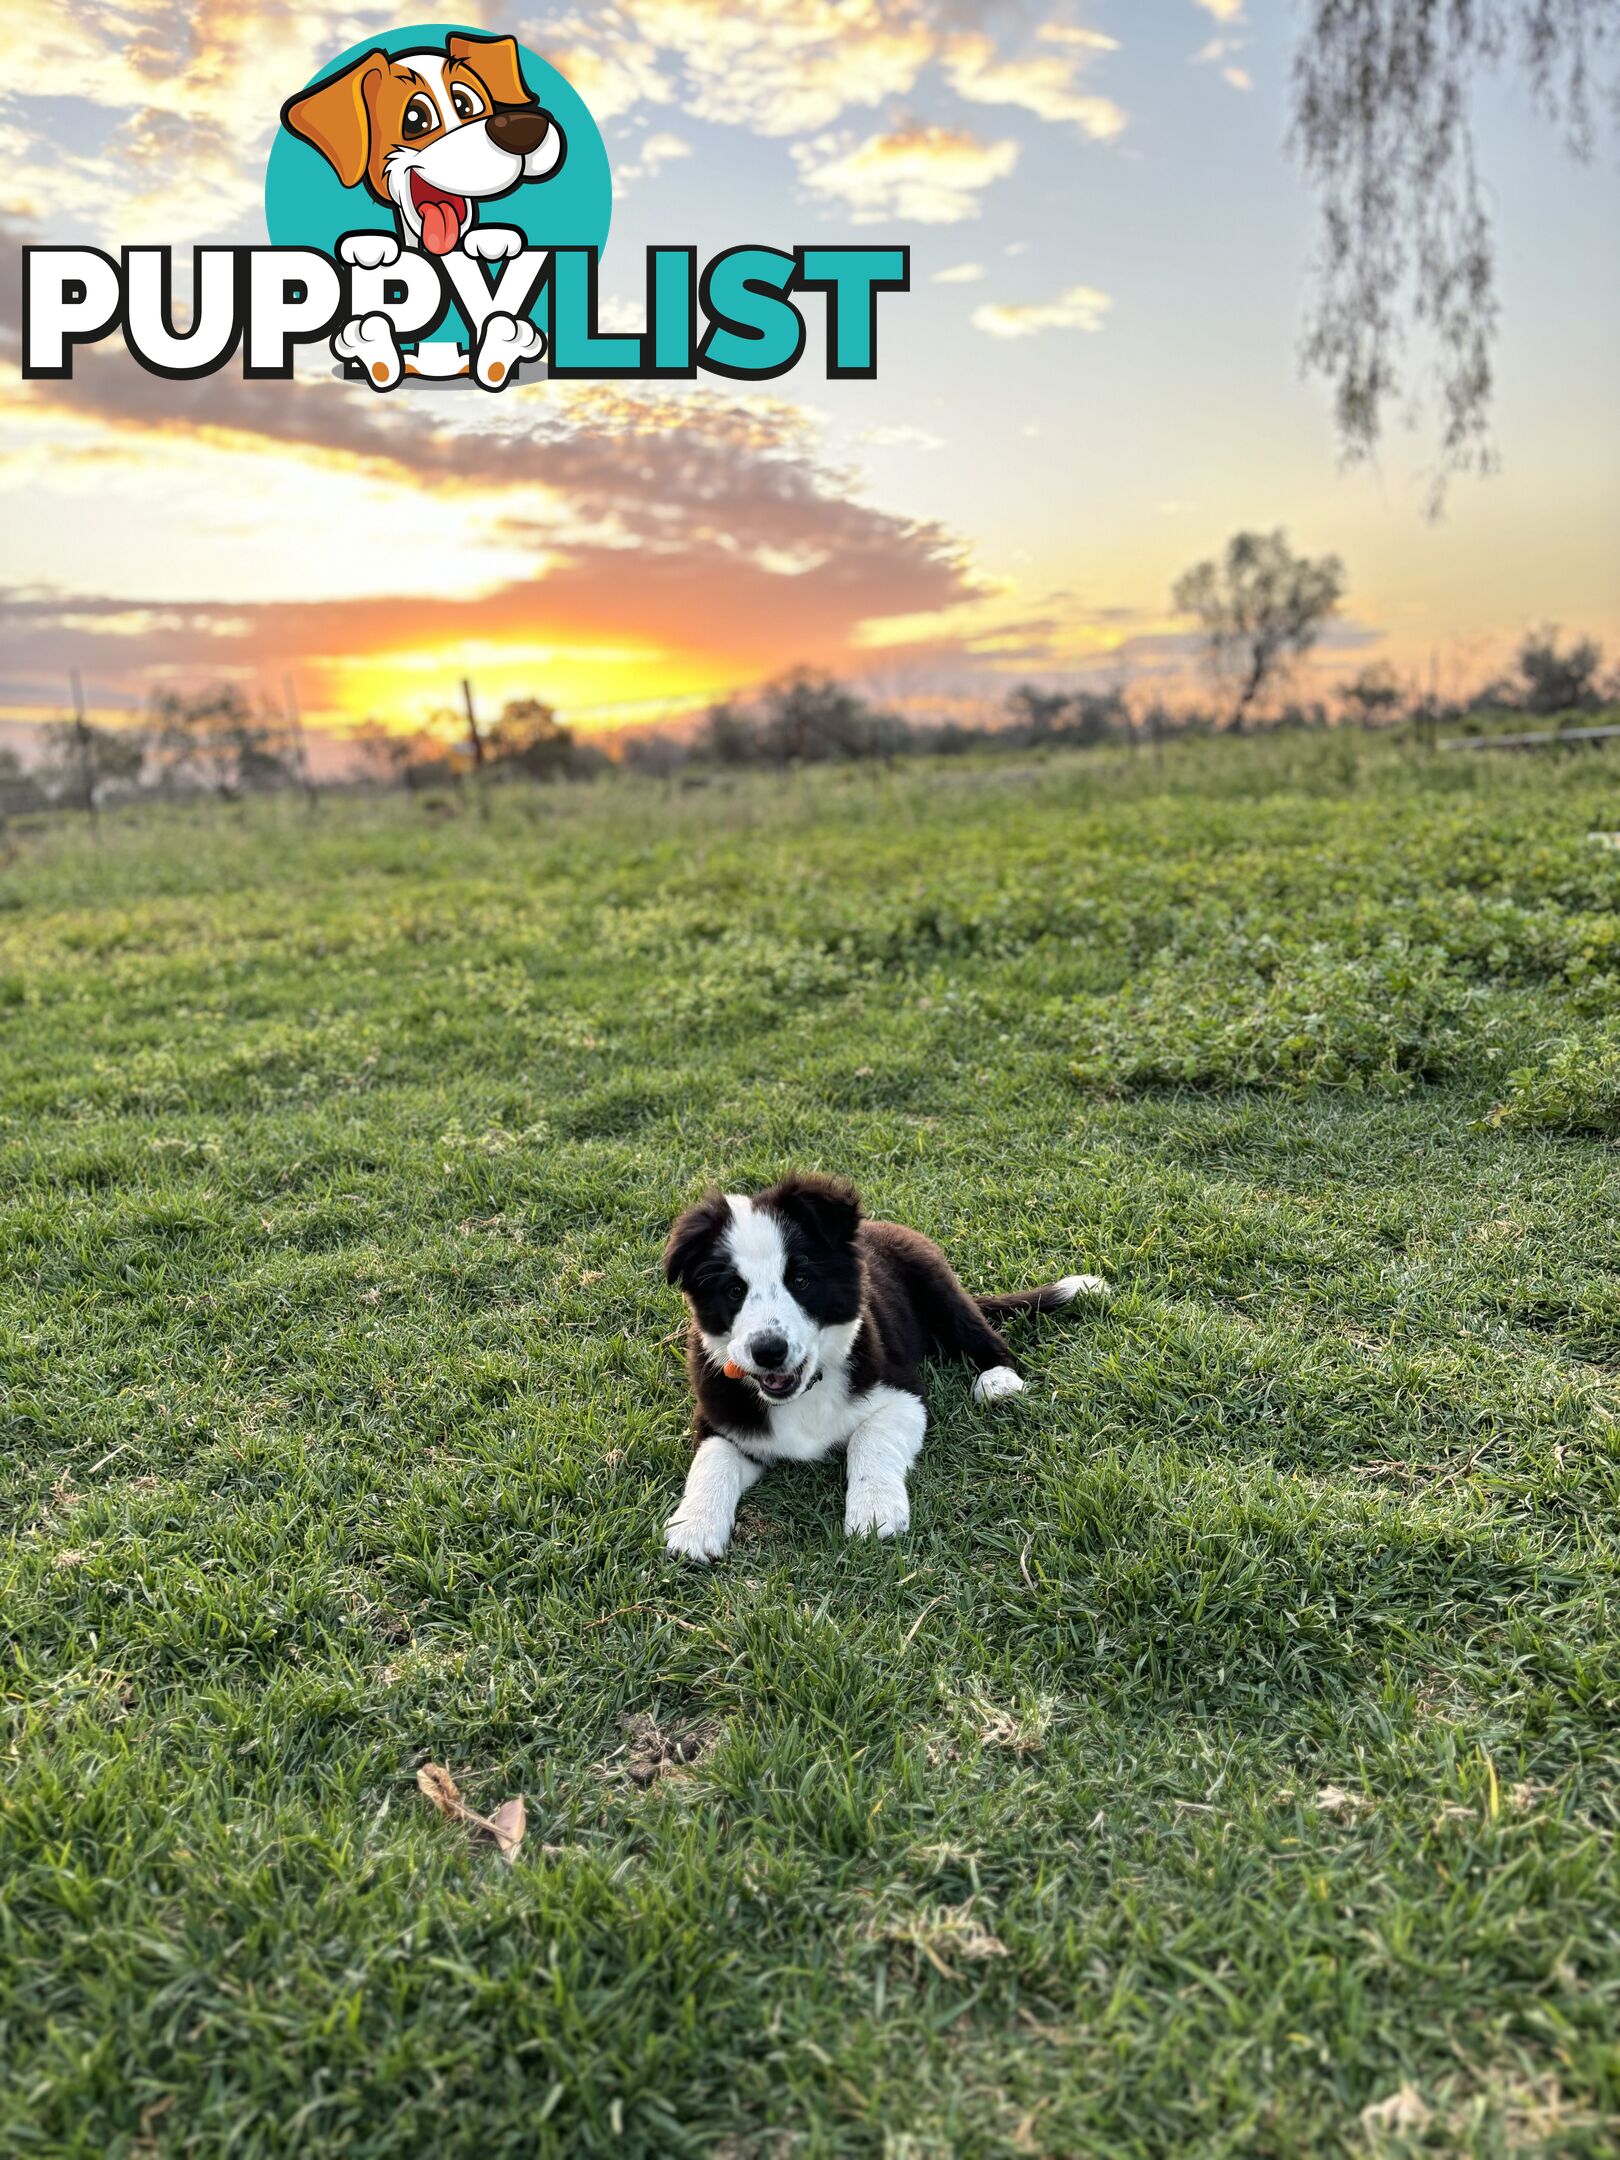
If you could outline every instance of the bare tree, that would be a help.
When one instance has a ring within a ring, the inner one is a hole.
[[[1594,107],[1620,94],[1620,82],[1600,80],[1620,46],[1620,0],[1309,0],[1294,66],[1292,142],[1320,204],[1322,242],[1304,347],[1306,364],[1332,382],[1340,440],[1352,460],[1375,449],[1390,402],[1409,392],[1408,324],[1416,324],[1435,348],[1439,415],[1438,456],[1430,507],[1438,508],[1451,473],[1490,467],[1491,358],[1498,318],[1494,235],[1475,164],[1470,95],[1476,78],[1516,57],[1537,101],[1578,157],[1591,154]]]
[[[1268,534],[1241,532],[1229,541],[1223,559],[1202,562],[1183,574],[1172,590],[1175,611],[1198,618],[1207,666],[1217,684],[1230,686],[1233,696],[1228,725],[1238,733],[1266,692],[1284,677],[1292,663],[1312,647],[1343,596],[1345,576],[1340,558],[1333,554],[1312,560],[1294,553],[1281,529]]]

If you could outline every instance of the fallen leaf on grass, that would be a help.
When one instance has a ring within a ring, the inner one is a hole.
[[[1361,2110],[1359,2119],[1363,2130],[1370,2135],[1382,2132],[1398,2132],[1423,2129],[1429,2121],[1431,2112],[1419,2093],[1408,2084],[1404,2084],[1381,2101],[1369,2104]]]
[[[1369,1804],[1362,1796],[1347,1791],[1333,1784],[1322,1786],[1315,1795],[1313,1804],[1319,1811],[1337,1816],[1341,1819],[1349,1819]]]
[[[512,1864],[526,1832],[526,1806],[520,1794],[504,1801],[490,1819],[490,1828],[502,1856],[508,1865]]]
[[[467,1806],[451,1773],[442,1766],[432,1762],[422,1765],[417,1772],[417,1786],[447,1818],[464,1823],[475,1837],[487,1838],[495,1844],[505,1862],[512,1866],[526,1831],[526,1807],[521,1795],[508,1799],[499,1806],[492,1817],[485,1817]]]
[[[430,1762],[418,1768],[416,1780],[419,1788],[441,1812],[455,1819],[465,1819],[468,1811],[453,1777],[443,1766]]]

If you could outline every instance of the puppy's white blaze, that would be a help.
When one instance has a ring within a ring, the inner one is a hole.
[[[784,1284],[788,1257],[781,1225],[774,1213],[757,1208],[746,1195],[726,1195],[731,1216],[721,1241],[722,1247],[747,1288],[727,1345],[727,1354],[738,1363],[749,1363],[747,1345],[753,1336],[770,1330],[782,1334],[788,1345],[786,1363],[789,1368],[804,1363],[818,1331]]]
[[[1105,1299],[1112,1295],[1111,1286],[1107,1280],[1097,1275],[1075,1274],[1060,1278],[1054,1287],[1063,1294],[1064,1303],[1082,1295]]]
[[[976,1403],[1000,1400],[1024,1391],[1024,1381],[1011,1367],[995,1367],[980,1373],[972,1385],[971,1396]]]

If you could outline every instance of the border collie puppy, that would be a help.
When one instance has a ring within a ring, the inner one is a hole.
[[[694,1455],[680,1506],[665,1527],[669,1552],[698,1561],[718,1558],[729,1546],[738,1500],[776,1461],[816,1461],[842,1446],[847,1462],[846,1534],[898,1535],[909,1526],[907,1472],[921,1446],[927,1419],[919,1368],[930,1354],[963,1358],[975,1368],[974,1401],[994,1401],[1024,1387],[992,1318],[1019,1311],[1050,1311],[1085,1293],[1105,1298],[1109,1285],[1096,1276],[1071,1275],[1047,1286],[977,1299],[964,1290],[939,1247],[911,1228],[863,1218],[859,1195],[847,1181],[793,1173],[753,1198],[711,1191],[675,1221],[664,1256],[666,1276],[689,1303],[688,1370],[695,1398]]]

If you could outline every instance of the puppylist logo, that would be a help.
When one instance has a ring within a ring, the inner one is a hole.
[[[326,342],[343,375],[386,393],[413,382],[462,379],[501,392],[527,372],[565,379],[776,379],[805,354],[812,308],[824,312],[826,374],[833,380],[876,376],[878,295],[910,289],[906,246],[730,246],[700,269],[694,247],[653,245],[646,252],[644,331],[603,333],[598,320],[598,264],[608,236],[612,192],[607,150],[584,101],[554,66],[512,38],[444,25],[403,28],[346,51],[283,103],[265,177],[268,245],[194,248],[190,323],[176,328],[172,248],[35,245],[24,249],[23,374],[26,379],[71,379],[75,350],[120,330],[132,359],[150,373],[181,381],[215,373],[239,353],[245,379],[290,379],[296,347]]]

